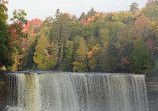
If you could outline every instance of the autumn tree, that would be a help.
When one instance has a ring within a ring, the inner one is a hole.
[[[150,20],[143,15],[138,18],[137,19],[134,24],[135,24],[135,28],[136,28],[139,35],[140,36],[144,37],[142,38],[145,39],[149,36],[151,24],[150,25]]]
[[[99,71],[99,66],[98,68],[99,65],[99,61],[100,63],[99,59],[100,55],[99,56],[101,48],[100,44],[96,44],[91,51],[88,52],[88,65],[92,72],[93,71]]]
[[[39,19],[32,19],[31,21],[27,21],[27,23],[24,27],[23,32],[27,34],[33,34],[30,36],[36,35],[36,33],[38,33],[40,29],[41,24],[42,26],[43,21]]]
[[[10,70],[14,71],[17,70],[19,65],[20,65],[20,63],[19,59],[20,61],[19,54],[20,56],[23,52],[23,39],[27,37],[26,36],[23,32],[23,27],[25,24],[27,20],[26,19],[26,14],[24,10],[18,9],[20,10],[14,10],[13,14],[13,18],[12,16],[11,20],[13,23],[9,25],[10,39],[11,39],[10,43],[10,47],[12,47],[14,52],[15,53],[11,53],[13,54],[14,62],[13,66],[9,68],[11,69]]]

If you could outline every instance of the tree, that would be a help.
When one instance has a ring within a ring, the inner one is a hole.
[[[136,28],[139,35],[140,36],[142,36],[144,40],[145,39],[148,37],[148,36],[150,32],[150,26],[151,28],[150,20],[143,15],[138,18],[137,19],[134,24],[135,24],[135,28]]]
[[[20,10],[14,10],[13,12],[13,16],[10,20],[14,22],[21,22],[22,24],[26,24],[27,22],[26,18],[25,18],[27,14],[25,12],[23,9],[18,9]]]
[[[28,45],[26,49],[25,47],[25,50],[23,54],[21,65],[21,70],[29,70],[36,69],[36,65],[33,59],[34,54],[36,51],[35,47],[37,46],[37,36],[33,37],[31,37],[30,36],[29,41],[27,41],[27,45]]]
[[[83,12],[80,17],[79,19],[81,22],[82,19],[87,20],[87,17],[85,13]]]
[[[0,0],[0,13],[1,11],[0,16],[0,20],[6,23],[7,18],[8,20],[8,14],[7,16],[8,7],[7,9],[6,4],[8,4],[8,1],[4,0]]]
[[[39,19],[32,19],[31,21],[27,21],[27,24],[24,26],[23,31],[24,33],[29,34],[34,34],[31,36],[36,35],[36,33],[38,33],[40,29],[41,24],[42,26],[43,21]]]
[[[88,49],[91,50],[92,50],[92,49],[98,42],[92,35],[88,41]]]
[[[100,70],[106,72],[107,70],[106,71],[106,67],[108,64],[106,59],[105,59],[107,55],[108,43],[109,42],[105,42],[103,45],[102,49],[101,47],[100,56],[100,65],[99,63]]]
[[[87,16],[89,18],[90,18],[96,14],[97,13],[94,9],[93,6],[88,13]]]
[[[153,67],[153,60],[154,60],[152,51],[150,49],[145,42],[140,39],[139,39],[135,41],[134,42],[134,48],[130,57],[130,62],[131,60],[132,64],[130,68],[132,72],[137,73],[141,73],[139,74],[143,73],[147,73],[151,72],[151,70]]]
[[[65,53],[63,62],[64,62],[63,66],[64,65],[63,67],[64,71],[72,71],[73,65],[73,41],[66,41],[66,42],[65,46],[66,44],[64,52]]]
[[[0,56],[1,54],[0,59],[0,67],[4,66],[8,67],[6,66],[11,66],[13,63],[12,53],[11,55],[12,51],[12,47],[10,47],[10,41],[9,36],[10,36],[8,31],[8,27],[6,23],[8,18],[7,11],[8,10],[6,6],[6,4],[9,2],[2,0],[0,0]]]
[[[106,42],[102,50],[101,58],[100,62],[101,60],[101,67],[102,71],[111,72],[118,72],[119,68],[120,68],[119,61],[120,63],[119,57],[120,59],[119,54],[119,49],[118,44],[111,41],[111,42],[108,43]]]
[[[70,40],[71,36],[70,37],[71,32],[70,34],[71,30],[71,19],[65,14],[59,12],[59,10],[57,10],[56,17],[56,18],[53,23],[51,28],[50,37],[50,42],[52,42],[56,44],[57,44],[59,49],[58,50],[59,52],[57,64],[60,66],[62,66],[64,53],[64,46],[66,41],[69,40]]]
[[[148,6],[140,13],[146,16],[149,20],[153,21],[157,20],[158,16],[158,13],[155,12],[158,12],[158,4],[154,6]],[[158,3],[158,2],[157,1],[157,3]]]
[[[18,57],[22,55],[20,54],[22,54],[24,50],[23,49],[23,41],[26,37],[26,36],[23,32],[23,27],[25,24],[27,20],[25,18],[26,14],[24,10],[17,10],[19,11],[14,10],[13,14],[13,18],[10,19],[14,22],[13,23],[9,25],[9,28],[10,36],[9,36],[11,41],[10,42],[10,48],[11,46],[14,52],[12,54],[14,59],[14,63],[12,67],[10,67],[10,71],[11,70],[13,71],[18,70],[18,66],[20,65],[20,60],[19,62],[20,58]]]
[[[73,61],[74,68],[73,66],[73,71],[76,72],[84,72],[88,71],[87,66],[87,55],[88,49],[85,39],[83,37],[80,39],[80,43],[78,48],[76,52],[75,61],[74,63]]]
[[[117,22],[128,23],[132,23],[134,16],[132,13],[133,12],[127,11],[121,11],[119,12],[118,12],[115,14],[114,15],[112,18],[113,20]]]
[[[39,35],[40,35],[38,40],[37,45],[35,49],[36,49],[36,53],[35,51],[33,59],[36,64],[37,64],[37,68],[41,70],[47,70],[54,69],[56,65],[57,62],[58,48],[56,44],[52,42],[50,45],[49,34],[49,30],[50,32],[49,28],[45,27],[40,33]]]
[[[93,71],[99,71],[99,66],[98,68],[99,64],[99,60],[100,54],[99,56],[101,48],[100,44],[96,44],[91,51],[88,52],[88,65],[92,72]]]
[[[99,29],[100,39],[99,41],[102,43],[100,44],[103,44],[106,42],[109,42],[109,30],[107,29],[101,29],[100,31]]]
[[[138,4],[135,2],[131,4],[130,6],[130,10],[134,15],[137,11],[138,9],[139,11]]]

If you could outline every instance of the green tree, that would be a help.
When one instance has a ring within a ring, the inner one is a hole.
[[[104,72],[107,71],[106,67],[108,66],[107,61],[107,59],[105,59],[107,55],[108,43],[109,42],[105,42],[103,45],[102,49],[101,47],[100,56],[100,65],[99,63],[100,70]]]
[[[139,73],[149,73],[153,67],[153,60],[154,60],[152,51],[150,49],[145,42],[140,39],[139,39],[135,41],[134,42],[134,48],[130,57],[130,61],[132,62],[131,68],[130,66],[132,72]]]
[[[49,28],[45,27],[42,31],[43,32],[38,33],[40,34],[36,36],[39,36],[38,43],[37,41],[37,46],[35,47],[36,51],[34,54],[34,55],[33,59],[36,64],[37,64],[37,68],[41,70],[47,70],[54,69],[54,66],[55,68],[57,62],[58,48],[56,44],[54,43],[50,43],[49,36],[49,30],[50,32]]]
[[[92,50],[92,49],[98,42],[92,35],[88,41],[88,49],[91,50]]]
[[[12,46],[11,48],[9,43],[10,41],[9,36],[8,27],[6,23],[8,18],[7,11],[8,10],[6,6],[7,2],[8,1],[0,0],[0,56],[1,54],[0,59],[0,67],[4,66],[8,67],[6,66],[11,66],[13,63],[12,53],[11,55],[12,51]]]
[[[144,9],[141,14],[145,15],[146,17],[152,21],[157,20],[158,18],[158,12],[157,14],[158,10],[158,5],[154,5],[156,6],[149,6]],[[158,2],[157,1],[157,3],[158,3]]]
[[[107,45],[106,43],[102,51],[101,60],[100,59],[101,63],[102,67],[101,65],[103,71],[110,72],[118,72],[120,66],[119,63],[120,63],[119,58],[120,58],[119,55],[119,48],[117,43],[109,42]]]
[[[70,40],[71,36],[70,37],[71,33],[71,20],[67,15],[60,12],[58,11],[60,10],[57,10],[56,19],[55,18],[51,28],[50,37],[50,41],[56,44],[57,44],[59,49],[57,50],[59,51],[58,56],[57,65],[60,66],[59,68],[63,66],[63,62],[64,50],[64,46],[66,41],[69,40]]]
[[[73,41],[66,41],[66,44],[64,52],[65,53],[64,58],[64,66],[63,67],[64,71],[72,71],[73,65]]]
[[[87,16],[89,18],[93,16],[97,13],[94,9],[93,6],[88,13]]]
[[[34,53],[36,52],[35,48],[37,45],[37,36],[33,37],[35,36],[31,37],[30,38],[28,42],[29,46],[26,47],[28,48],[26,48],[24,53],[23,54],[22,62],[21,67],[22,65],[22,70],[29,70],[36,69],[36,65],[33,59]]]
[[[13,12],[13,16],[10,20],[14,22],[18,22],[16,21],[20,22],[19,21],[24,24],[26,24],[27,23],[26,16],[27,15],[23,9],[18,9],[20,10],[14,10]]]
[[[101,29],[100,31],[99,29],[100,39],[101,44],[106,43],[104,42],[109,42],[109,30],[107,29]]]
[[[132,23],[134,16],[132,13],[133,12],[127,11],[119,11],[121,12],[117,12],[112,18],[113,20],[117,22],[128,23]]]
[[[88,71],[87,66],[87,56],[88,48],[85,40],[83,39],[85,38],[81,38],[80,41],[80,43],[78,49],[77,49],[75,58],[75,62],[73,62],[74,68],[73,66],[73,71],[76,72],[84,72]]]
[[[83,12],[80,17],[79,20],[83,19],[86,20],[87,20],[87,17],[85,13]]]
[[[138,9],[139,11],[138,4],[135,2],[131,4],[130,6],[130,10],[134,15]]]

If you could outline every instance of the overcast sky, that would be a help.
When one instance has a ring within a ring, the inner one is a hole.
[[[9,18],[12,17],[12,13],[14,9],[23,9],[26,11],[27,15],[27,19],[31,20],[31,19],[35,18],[39,18],[43,20],[47,17],[50,16],[54,16],[56,11],[58,8],[63,12],[68,12],[72,14],[74,14],[78,17],[80,16],[82,12],[84,12],[86,13],[93,7],[96,11],[101,12],[109,12],[114,11],[127,10],[129,9],[129,5],[133,2],[137,2],[139,5],[139,7],[144,7],[147,0],[9,0],[9,6],[8,4],[9,12],[8,10]]]

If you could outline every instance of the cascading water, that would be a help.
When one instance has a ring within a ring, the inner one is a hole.
[[[9,95],[8,97],[10,101],[8,105],[13,107],[8,107],[3,111],[149,111],[148,108],[147,91],[146,93],[145,77],[142,75],[118,74],[95,74],[85,73],[87,74],[81,73],[56,73],[52,74],[49,73],[45,74],[14,74],[9,78],[10,82],[10,86],[9,90],[14,92],[16,95]],[[13,83],[16,90],[12,87]]]

